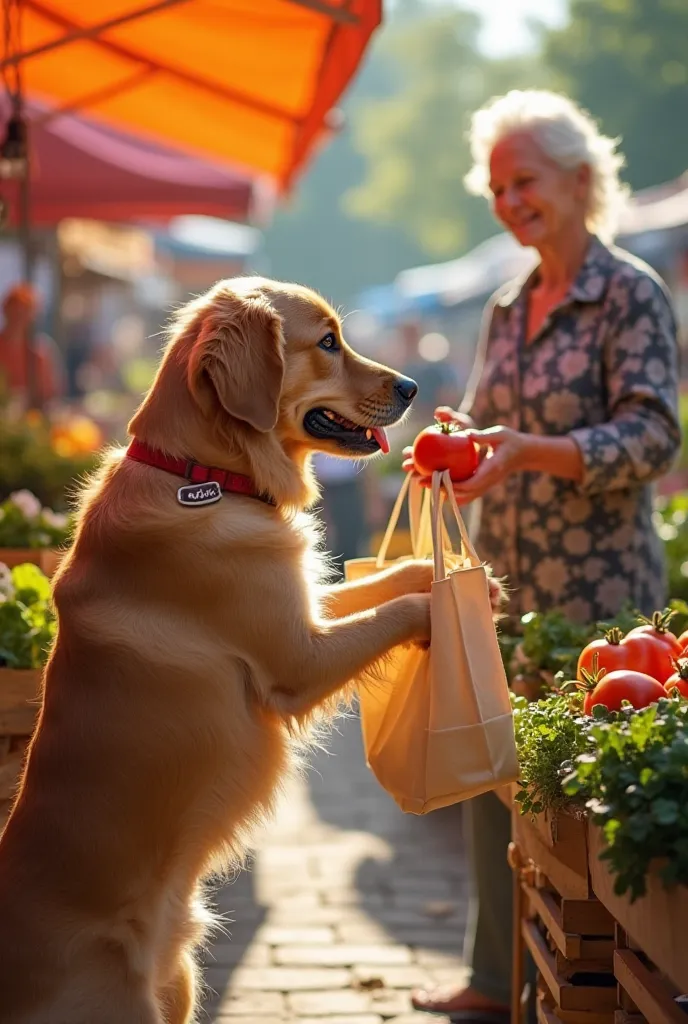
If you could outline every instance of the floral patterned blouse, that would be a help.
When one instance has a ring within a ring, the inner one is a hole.
[[[527,433],[572,437],[580,448],[584,467],[582,483],[535,472],[515,473],[483,496],[477,550],[499,575],[506,575],[511,593],[509,614],[559,609],[575,621],[588,622],[615,615],[626,602],[647,614],[666,602],[662,546],[652,524],[652,482],[669,469],[680,445],[676,325],[665,286],[650,268],[625,252],[593,239],[584,264],[564,301],[551,312],[534,338],[526,343],[527,293],[538,271],[499,290],[488,305],[483,334],[461,411],[469,414],[480,429],[499,424]]]

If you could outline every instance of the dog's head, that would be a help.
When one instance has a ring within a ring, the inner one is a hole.
[[[185,389],[202,421],[205,440],[212,445],[216,463],[223,449],[231,457],[240,449],[255,467],[251,452],[274,458],[278,451],[302,468],[307,454],[316,451],[358,459],[389,449],[384,428],[401,420],[418,390],[415,382],[354,352],[344,339],[341,320],[327,302],[308,288],[254,277],[220,282],[208,294],[190,303],[179,315],[178,326],[148,400],[130,427],[140,437],[141,417],[150,421],[146,406],[155,407],[156,390],[168,388],[171,368],[183,371]],[[174,405],[179,416],[183,405],[178,398]]]

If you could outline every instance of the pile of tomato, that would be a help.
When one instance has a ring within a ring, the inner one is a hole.
[[[580,687],[585,690],[584,713],[590,715],[595,705],[602,705],[611,711],[619,711],[625,700],[638,710],[677,690],[688,698],[688,630],[678,637],[669,630],[670,611],[658,612],[625,635],[617,627],[611,630],[602,638],[593,641],[584,648],[578,660],[577,675]]]

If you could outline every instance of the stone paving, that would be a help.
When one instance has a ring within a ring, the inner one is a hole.
[[[461,982],[463,969],[460,953],[466,914],[466,870],[458,806],[420,818],[404,815],[378,786],[364,763],[357,719],[341,720],[324,753],[313,756],[307,776],[290,784],[275,821],[261,837],[252,867],[218,892],[217,903],[232,937],[220,935],[206,956],[205,980],[209,989],[200,1021],[221,1024],[384,1024],[446,1024],[446,1019],[412,1012],[409,991],[419,984]]]

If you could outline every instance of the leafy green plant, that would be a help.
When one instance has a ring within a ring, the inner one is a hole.
[[[4,564],[0,563],[0,666],[16,669],[32,669],[41,667],[46,661],[56,630],[56,622],[50,601],[50,585],[48,580],[37,566],[30,564],[19,565],[10,571]]]
[[[516,742],[520,767],[519,790],[516,799],[523,814],[536,814],[555,811],[572,802],[562,788],[562,778],[571,768],[575,759],[589,749],[586,733],[592,721],[582,715],[582,694],[555,693],[544,699],[532,702],[523,697],[512,696]]]
[[[25,490],[12,493],[9,498],[0,505],[0,548],[46,548],[62,546],[69,539],[71,531],[71,523],[68,516],[42,507],[40,501],[30,492]]]
[[[602,855],[616,876],[615,890],[620,896],[629,893],[632,902],[646,892],[646,875],[654,864],[665,885],[688,884],[688,724],[688,702],[681,699],[664,699],[640,711],[625,709],[615,715],[598,715],[587,731],[588,750],[578,755],[571,771],[563,781],[563,792],[577,802],[584,802],[594,823],[602,827],[607,847]]]

